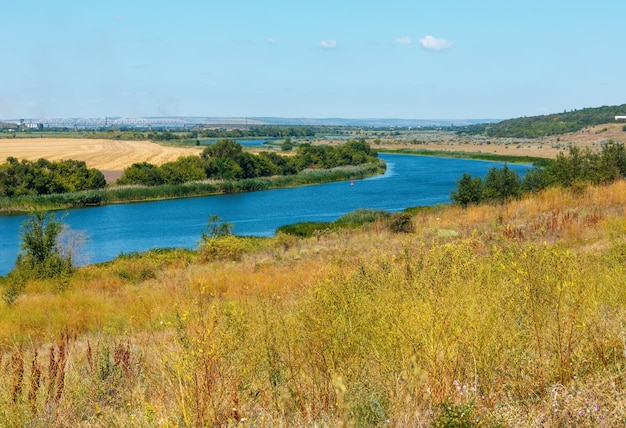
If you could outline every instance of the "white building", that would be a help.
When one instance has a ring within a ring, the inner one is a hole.
[[[622,120],[626,120],[626,116],[615,116],[615,120],[618,121]]]

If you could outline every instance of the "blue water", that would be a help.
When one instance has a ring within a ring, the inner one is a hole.
[[[89,238],[79,257],[82,263],[95,263],[110,260],[120,254],[162,247],[195,248],[211,214],[215,214],[234,225],[234,233],[242,235],[272,236],[278,226],[305,221],[332,221],[345,214],[359,208],[380,209],[395,212],[413,206],[423,206],[449,202],[450,193],[463,173],[468,172],[475,176],[484,176],[489,169],[502,164],[490,162],[417,156],[384,154],[380,158],[387,162],[387,172],[383,175],[353,182],[340,182],[311,186],[238,194],[77,209],[67,211],[62,221],[73,230],[84,232]],[[19,250],[20,236],[20,224],[28,217],[22,216],[0,217],[0,275],[4,275],[12,269]],[[508,165],[523,175],[528,165]]]

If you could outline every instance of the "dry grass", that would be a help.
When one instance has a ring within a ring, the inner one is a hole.
[[[228,251],[237,243],[229,241],[213,259],[187,251],[156,252],[80,269],[65,292],[55,292],[53,284],[31,283],[12,308],[0,308],[0,338],[4,346],[0,366],[0,425],[95,426],[241,426],[485,426],[618,426],[626,421],[626,267],[626,182],[575,193],[554,189],[500,206],[452,207],[423,212],[414,218],[415,234],[393,234],[380,222],[363,230],[334,232],[303,240],[278,236],[235,253]]]
[[[496,138],[461,136],[451,133],[433,133],[431,139],[427,136],[420,139],[419,144],[392,140],[385,140],[380,144],[375,144],[371,141],[372,147],[379,150],[392,149],[421,149],[452,152],[463,152],[493,154],[505,156],[528,156],[554,159],[561,152],[567,152],[569,145],[598,151],[601,142],[612,140],[622,142],[626,141],[626,134],[623,130],[623,124],[613,123],[589,127],[577,132],[547,137],[530,139],[518,138]]]
[[[141,162],[147,162],[157,165],[176,160],[180,157],[200,153],[202,149],[193,147],[168,147],[145,141],[126,141],[95,139],[47,138],[21,138],[19,139],[0,139],[0,162],[4,162],[6,158],[10,156],[20,159],[36,160],[43,158],[53,161],[72,159],[86,162],[88,167],[106,171],[121,171],[134,163]]]

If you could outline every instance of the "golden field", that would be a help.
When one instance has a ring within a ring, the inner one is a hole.
[[[414,233],[392,233],[383,222],[357,229],[324,233],[306,240],[283,235],[265,239],[227,237],[211,242],[211,251],[164,250],[122,257],[112,262],[80,268],[62,289],[53,281],[33,281],[12,306],[0,306],[0,385],[0,426],[394,426],[529,426],[533,427],[624,426],[626,414],[626,182],[619,181],[611,185],[570,190],[552,189],[501,205],[432,207],[412,216]]]
[[[53,161],[72,159],[86,162],[88,168],[95,168],[104,172],[115,171],[121,173],[126,167],[139,162],[146,162],[158,165],[175,160],[182,156],[187,156],[200,153],[203,148],[189,147],[177,147],[165,146],[146,141],[127,141],[100,139],[47,138],[15,138],[11,139],[0,139],[0,162],[4,162],[6,158],[11,156],[20,159],[27,159],[33,161],[43,158]]]

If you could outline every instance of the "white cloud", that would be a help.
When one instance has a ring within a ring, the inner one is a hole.
[[[272,37],[268,37],[266,40],[267,44],[272,45],[276,45],[276,41]]]
[[[326,50],[331,49],[336,49],[337,47],[337,41],[335,40],[324,40],[320,42],[320,46],[321,48]]]
[[[412,44],[413,42],[410,37],[404,36],[402,37],[400,37],[394,40],[394,44],[407,45]]]
[[[452,47],[452,42],[442,38],[437,38],[430,35],[426,35],[418,41],[424,49],[438,51],[444,50],[448,49]]]

